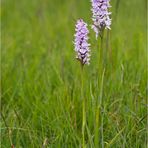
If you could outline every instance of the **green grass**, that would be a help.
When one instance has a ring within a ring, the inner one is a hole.
[[[73,44],[74,25],[78,18],[85,18],[83,19],[91,25],[91,5],[89,1],[83,0],[23,0],[19,1],[15,0],[2,0],[1,19],[2,46],[1,55],[1,86],[2,90],[1,97],[1,120],[0,124],[1,130],[1,144],[2,148],[9,148],[12,144],[17,148],[36,148],[44,146],[51,148],[77,148],[81,147],[82,141],[82,109],[81,86],[81,71],[80,64],[75,59],[75,54]],[[146,44],[147,39],[146,32],[146,1],[138,0],[121,0],[116,14],[116,0],[111,0],[112,22],[112,29],[109,33],[109,44],[106,45],[107,30],[105,31],[104,52],[107,55],[105,73],[101,91],[101,81],[102,73],[99,68],[99,54],[100,40],[95,40],[95,35],[90,26],[91,60],[90,66],[85,66],[84,71],[84,96],[86,100],[86,116],[87,124],[85,132],[85,143],[88,148],[95,147],[95,139],[96,103],[101,92],[102,94],[102,111],[99,112],[98,120],[103,117],[103,144],[102,141],[102,128],[99,123],[98,144],[99,148],[104,144],[104,147],[119,148],[146,148],[147,133],[146,129],[147,107],[146,93],[147,91],[147,78],[146,57],[147,59]]]

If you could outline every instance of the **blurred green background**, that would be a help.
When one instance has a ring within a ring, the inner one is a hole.
[[[1,104],[1,144],[3,148],[7,148],[13,144],[16,148],[25,147],[58,147],[62,148],[77,147],[81,147],[81,127],[82,117],[81,113],[80,84],[80,65],[75,59],[75,54],[73,45],[75,24],[77,19],[82,18],[89,24],[91,49],[91,64],[85,67],[84,82],[85,95],[87,98],[87,125],[88,125],[86,142],[88,147],[94,147],[94,127],[95,115],[94,106],[99,90],[97,87],[98,70],[98,53],[100,41],[95,39],[95,35],[91,28],[92,21],[91,4],[89,0],[21,0],[1,0],[1,31],[2,35],[1,66],[2,95]],[[105,51],[107,54],[107,64],[104,82],[103,97],[105,111],[104,120],[104,142],[105,146],[116,148],[126,147],[131,148],[146,148],[146,116],[147,112],[146,97],[146,89],[147,73],[146,60],[147,56],[146,45],[147,38],[146,33],[147,18],[146,13],[147,0],[111,0],[112,23],[111,30],[108,35],[108,45],[104,44]],[[107,39],[107,30],[105,33],[105,42]]]

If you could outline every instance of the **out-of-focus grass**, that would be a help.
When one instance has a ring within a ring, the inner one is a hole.
[[[91,25],[91,5],[89,1],[83,0],[53,0],[55,1],[47,0],[23,0],[19,1],[15,0],[2,0],[1,20],[2,20],[1,28],[2,36],[2,66],[2,90],[1,111],[2,115],[1,122],[1,143],[2,147],[8,147],[12,144],[16,147],[41,147],[45,145],[48,147],[80,147],[81,143],[82,103],[80,89],[80,68],[79,64],[75,59],[75,54],[73,50],[73,42],[74,26],[77,19],[82,18]],[[146,97],[146,80],[147,82],[146,55],[146,1],[136,0],[125,1],[121,0],[118,9],[118,14],[116,14],[116,0],[111,0],[112,8],[112,29],[109,34],[109,44],[106,50],[107,56],[107,63],[103,91],[104,115],[104,141],[105,147],[124,147],[133,148],[146,147],[146,116],[147,112]],[[91,65],[85,67],[84,86],[85,97],[87,98],[87,126],[86,139],[87,147],[94,147],[94,136],[95,130],[94,126],[95,120],[95,103],[98,97],[99,90],[97,86],[98,72],[98,54],[100,41],[96,41],[94,32],[90,28],[91,55]],[[101,139],[100,135],[98,139],[101,147]]]

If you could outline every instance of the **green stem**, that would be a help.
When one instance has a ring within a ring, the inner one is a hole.
[[[101,84],[100,89],[100,105],[102,108],[103,110],[103,91],[104,79],[105,71],[105,67],[102,74]],[[101,140],[102,148],[104,148],[104,137],[103,126],[104,122],[103,124],[104,118],[104,109],[102,113],[101,111]]]
[[[85,148],[85,131],[86,119],[85,106],[85,99],[83,99],[83,117],[82,130],[83,142],[83,146],[81,147]]]
[[[97,105],[95,115],[96,113],[95,126],[95,148],[98,148],[99,146],[99,142],[98,144],[99,140],[99,125],[100,111],[100,107],[101,106]]]
[[[84,95],[84,91],[83,93],[84,89],[84,83],[83,76],[84,78],[83,73],[83,67],[82,65],[81,78],[81,90],[82,104],[82,148],[85,148],[85,133],[86,119],[86,101]]]
[[[102,51],[101,58],[101,67],[102,65],[101,69],[102,67],[101,71],[102,69],[101,73],[102,75],[103,70],[106,66],[107,62],[107,55],[108,49],[107,51],[108,47],[109,33],[108,29],[107,32],[106,38],[107,36],[106,41],[106,47],[104,47],[104,43],[105,45],[104,40],[104,30],[102,31],[101,40],[101,53]]]
[[[104,148],[104,136],[103,127],[104,121],[103,123],[104,119],[104,113],[102,111],[101,122],[101,140],[102,148]]]
[[[98,99],[97,100],[96,104],[95,119],[95,148],[99,148],[99,128],[102,124],[103,123],[102,120],[101,112],[102,100],[102,79],[104,79],[104,75],[103,66],[104,65],[103,58],[104,57],[103,54],[104,50],[103,52],[103,42],[104,34],[104,30],[102,30],[102,33],[100,37],[101,39],[100,47],[99,58],[99,74],[98,78],[99,76],[98,83],[98,92],[99,92],[100,89],[100,93],[98,93]],[[102,130],[101,133],[103,133]],[[101,120],[101,124],[100,122]],[[102,135],[103,137],[103,134]]]
[[[109,48],[109,30],[107,30],[106,35],[106,46],[104,52],[104,64],[105,68],[106,68],[108,60],[108,56],[110,53],[111,52]]]
[[[104,56],[103,55],[104,51],[103,47],[104,35],[104,30],[102,30],[102,33],[100,37],[101,37],[101,41],[100,46],[101,47],[100,52],[100,76],[102,73],[103,62]]]

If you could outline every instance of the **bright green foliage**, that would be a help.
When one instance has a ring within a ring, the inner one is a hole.
[[[75,54],[73,44],[74,25],[77,19],[82,18],[91,25],[91,5],[90,0],[2,0],[1,19],[2,47],[1,58],[1,73],[2,89],[1,110],[2,116],[0,125],[1,131],[1,142],[2,148],[9,148],[12,144],[17,148],[36,148],[44,146],[51,148],[80,148],[82,139],[81,129],[82,121],[81,79],[81,69],[78,61],[75,60]],[[91,60],[90,66],[84,66],[84,97],[86,97],[86,117],[87,123],[85,137],[87,148],[94,148],[94,144],[96,103],[101,92],[102,97],[103,111],[103,139],[104,147],[119,148],[146,148],[146,124],[147,112],[146,97],[147,85],[146,87],[147,76],[146,57],[147,59],[146,46],[146,0],[120,0],[118,9],[116,9],[116,5],[117,0],[111,0],[112,22],[111,30],[107,40],[107,31],[104,32],[104,49],[103,54],[106,55],[106,65],[104,79],[102,89],[99,88],[102,75],[99,69],[99,58],[100,41],[95,40],[95,34],[90,26]],[[98,139],[99,147],[102,146],[101,132]],[[105,43],[108,39],[108,44]]]

